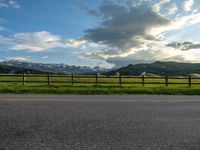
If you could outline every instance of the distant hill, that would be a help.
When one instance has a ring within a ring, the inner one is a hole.
[[[92,68],[84,66],[71,66],[64,64],[50,64],[36,63],[30,62],[18,61],[8,60],[10,61],[6,61],[0,62],[0,73],[24,73],[22,72],[26,73],[41,74],[45,73],[60,74],[72,74],[70,73],[79,74],[93,74],[105,72],[107,71],[106,69],[98,67]]]
[[[17,67],[4,65],[0,64],[0,74],[20,74],[24,73],[29,74],[47,74],[47,72],[39,71],[40,70],[29,69]]]
[[[149,64],[137,64],[133,65],[131,64],[125,67],[119,68],[119,69],[108,72],[107,75],[114,75],[118,72],[122,75],[133,75],[138,76],[145,72],[151,74],[163,76],[165,75],[172,76],[186,76],[190,74],[200,74],[200,64],[198,63],[187,63],[169,62],[158,62],[160,61]]]

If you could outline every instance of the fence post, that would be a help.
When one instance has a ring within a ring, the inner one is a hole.
[[[23,82],[22,80],[23,83],[23,87],[25,84],[25,73],[22,74],[22,78]]]
[[[189,74],[188,79],[189,87],[191,87],[191,76]]]
[[[165,84],[167,88],[168,86],[168,76],[166,76],[165,79]]]
[[[71,81],[73,87],[74,84],[74,76],[72,72],[71,77]]]
[[[50,84],[50,74],[48,72],[47,77],[48,87]]]
[[[119,75],[119,84],[121,87],[122,83],[122,77],[120,73]]]
[[[98,84],[98,72],[96,75],[96,84]]]
[[[145,84],[144,75],[142,75],[142,86],[144,87]]]

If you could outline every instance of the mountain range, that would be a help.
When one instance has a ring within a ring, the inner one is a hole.
[[[45,74],[49,73],[54,74],[72,74],[70,73],[79,74],[92,74],[101,73],[107,75],[115,75],[119,73],[122,75],[131,75],[140,76],[140,75],[145,73],[146,75],[157,76],[166,76],[164,75],[173,76],[186,76],[190,74],[200,75],[200,63],[189,63],[167,62],[162,62],[158,61],[153,63],[137,64],[131,64],[125,67],[120,68],[116,69],[108,69],[102,68],[97,66],[97,67],[92,68],[85,66],[71,66],[64,64],[48,64],[38,63],[19,61],[10,60],[8,61],[4,61],[0,62],[0,73],[4,73],[17,74],[21,73],[38,74]]]
[[[35,63],[31,62],[21,61],[7,60],[9,61],[4,61],[0,62],[0,73],[14,73],[19,74],[17,73],[42,74],[50,73],[53,74],[72,74],[70,73],[79,74],[96,74],[98,71],[99,73],[104,72],[108,70],[103,68],[97,66],[97,67],[92,68],[84,66],[71,66],[64,64],[51,64]]]

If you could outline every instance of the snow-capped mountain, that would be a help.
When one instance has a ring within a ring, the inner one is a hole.
[[[79,74],[93,74],[107,72],[108,70],[104,68],[101,68],[98,66],[94,68],[92,68],[85,66],[71,66],[64,64],[50,64],[36,63],[24,61],[23,61],[7,60],[9,61],[4,61],[0,62],[0,66],[6,66],[18,68],[34,70],[37,70],[41,72],[60,74],[72,74],[70,73]],[[16,72],[14,71],[12,70],[12,72]]]

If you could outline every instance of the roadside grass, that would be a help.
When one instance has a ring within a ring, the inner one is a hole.
[[[25,94],[68,94],[93,95],[97,94],[101,95],[122,94],[148,94],[169,95],[200,95],[200,87],[195,86],[190,88],[186,86],[171,86],[167,87],[163,86],[155,86],[148,85],[144,87],[140,86],[128,86],[124,85],[120,86],[114,85],[73,85],[75,86],[68,85],[58,84],[47,86],[49,85],[40,84],[34,85],[28,84],[24,86],[23,86],[19,84],[6,84],[0,86],[0,93]]]
[[[158,81],[164,84],[145,84],[144,88],[142,85],[142,80],[139,78],[122,78],[122,86],[119,85],[119,78],[99,78],[97,82],[104,82],[104,84],[93,84],[97,80],[94,78],[74,78],[74,82],[73,86],[72,86],[70,77],[62,76],[64,77],[50,77],[50,84],[48,87],[47,77],[26,77],[25,80],[28,81],[38,81],[38,83],[25,83],[24,87],[22,84],[22,80],[21,76],[17,77],[0,77],[0,81],[18,81],[14,83],[10,82],[0,82],[0,93],[26,94],[82,94],[80,95],[88,94],[92,95],[97,94],[102,94],[106,95],[115,94],[143,94],[176,95],[200,95],[200,85],[192,85],[191,89],[187,84],[183,85],[176,84],[168,85],[168,87],[165,86],[165,79],[145,79],[145,82],[149,82],[153,83]],[[169,83],[188,83],[188,79],[169,79]],[[200,79],[194,79],[191,83],[200,83]],[[140,82],[140,84],[134,84],[134,82]],[[79,83],[77,82],[90,82],[88,83]],[[129,83],[125,85],[123,82]],[[52,83],[54,82],[60,82],[58,83]],[[44,83],[39,83],[42,81]],[[113,82],[111,83],[108,82]]]

